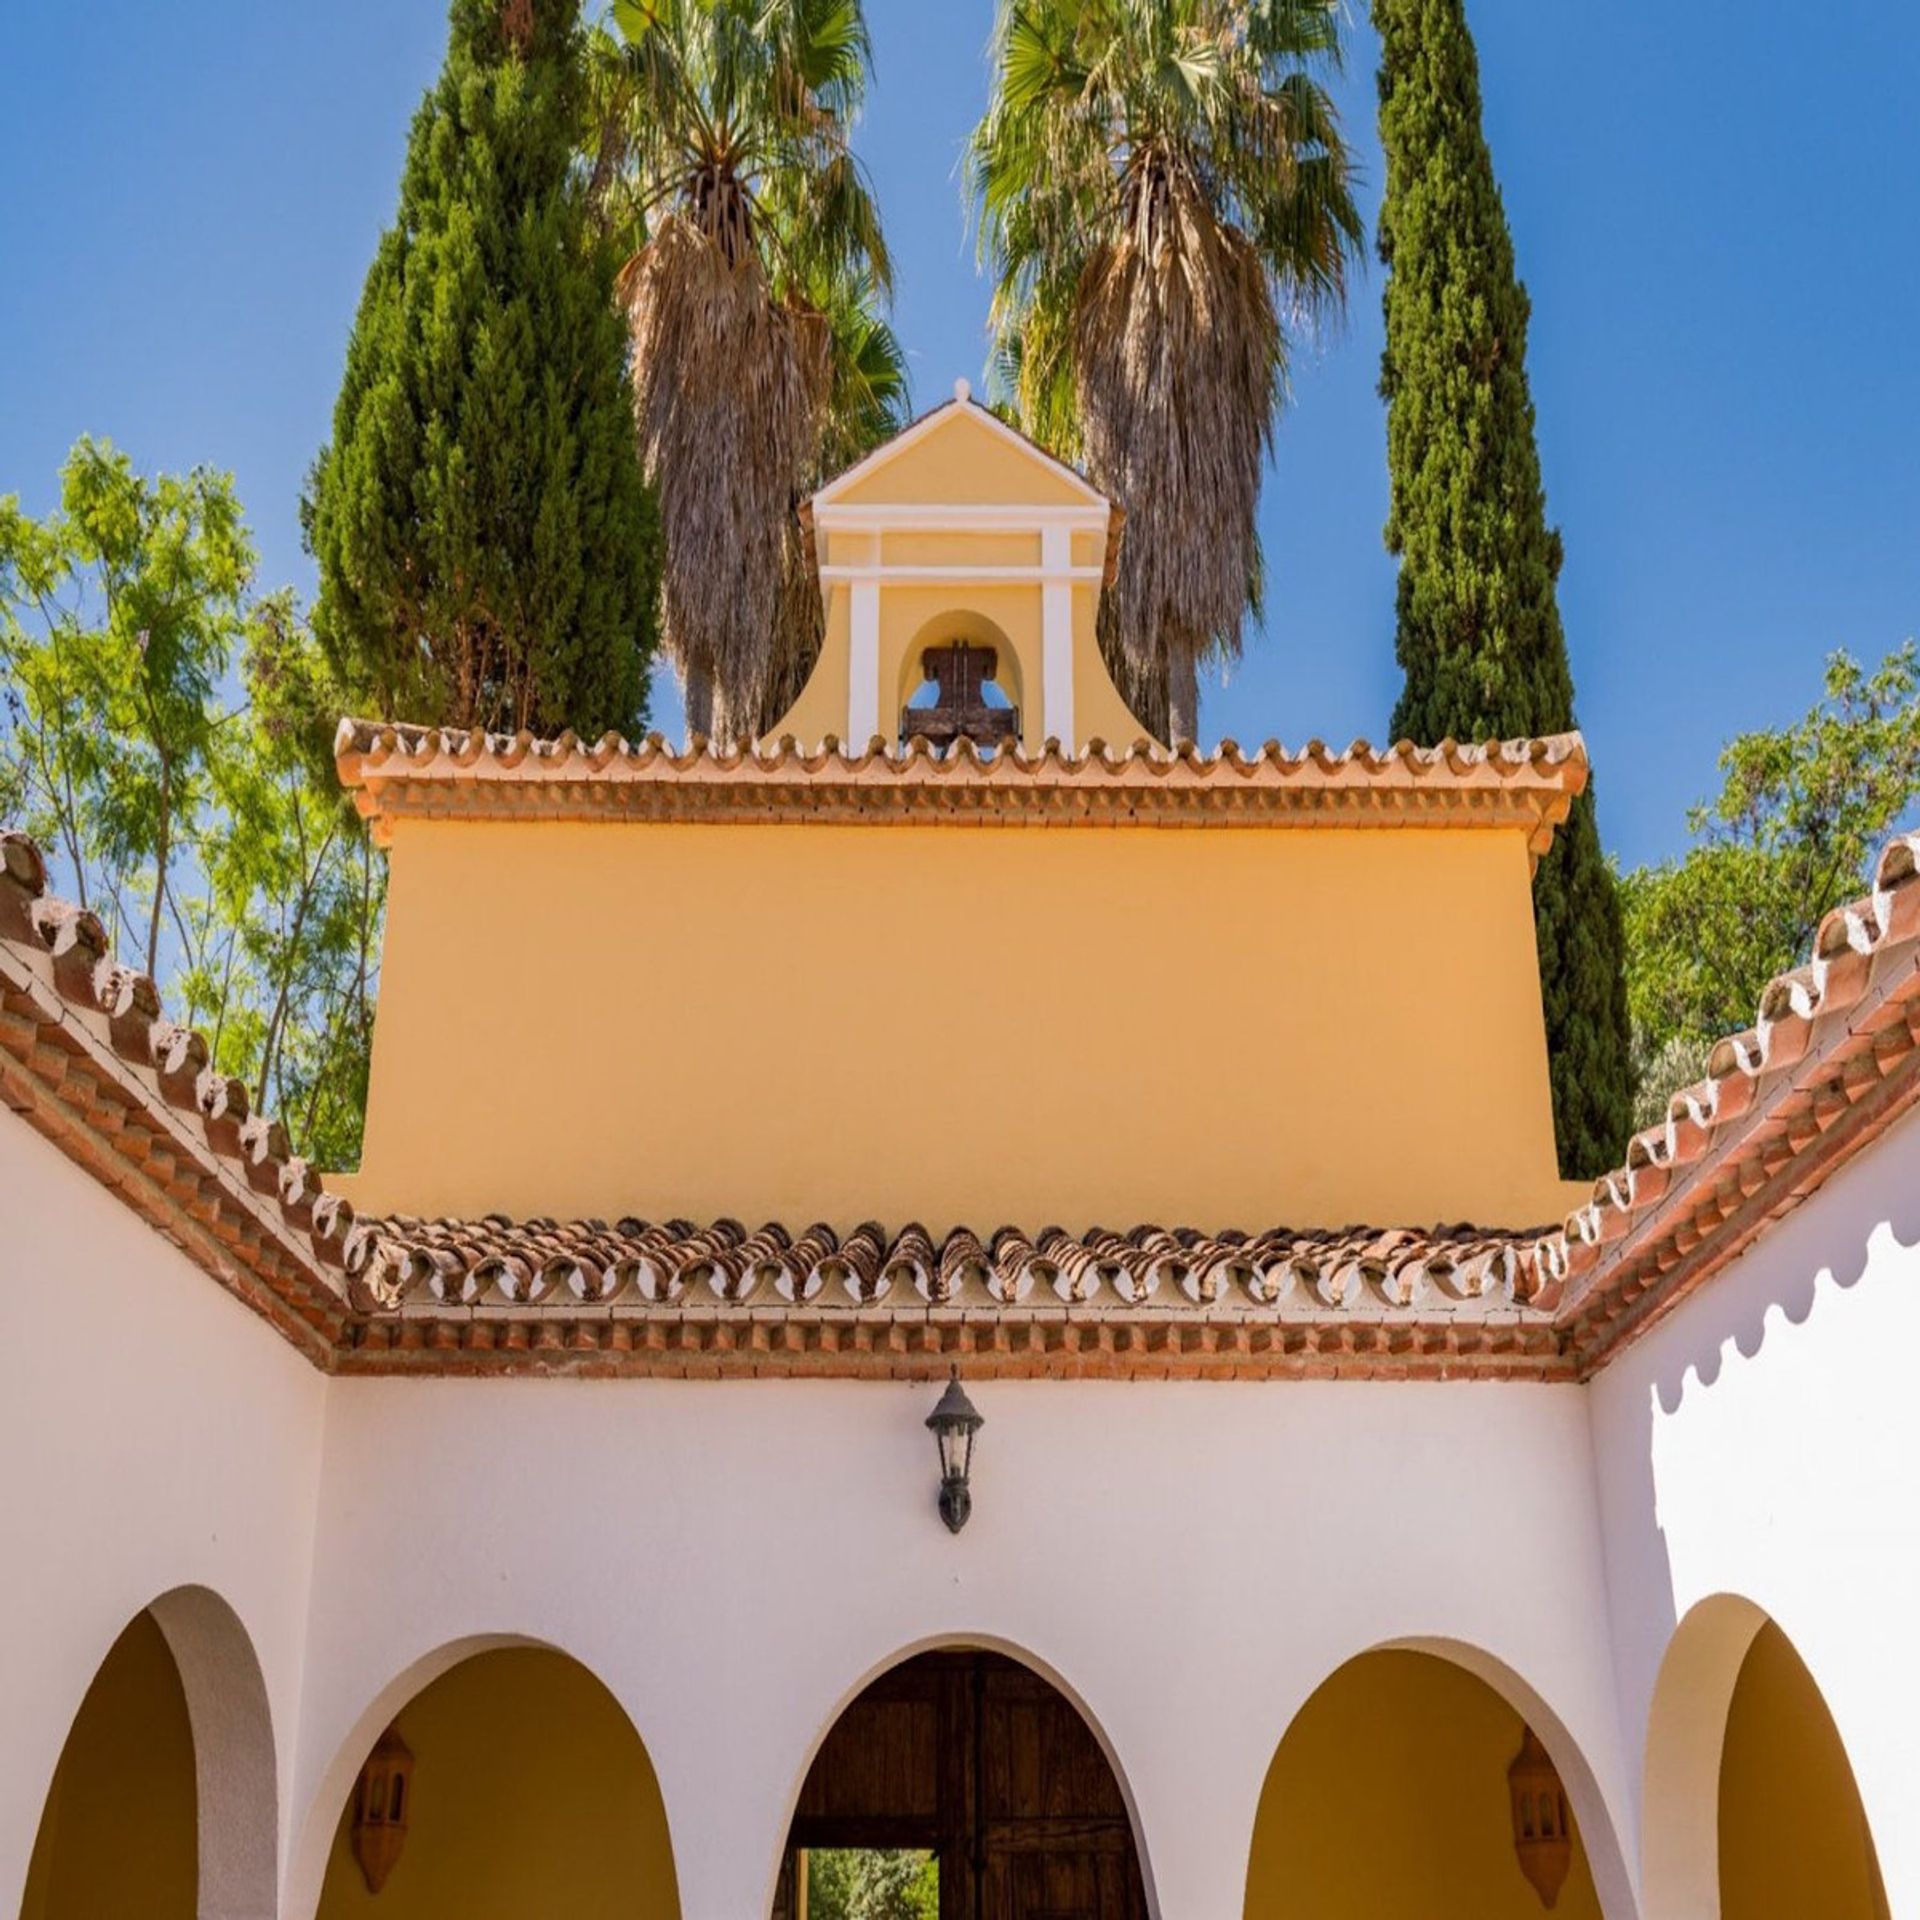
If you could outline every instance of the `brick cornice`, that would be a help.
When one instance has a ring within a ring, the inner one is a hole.
[[[1139,743],[1117,750],[1097,741],[1076,755],[1052,742],[1034,754],[1013,743],[987,755],[965,738],[943,753],[918,737],[893,750],[877,739],[857,753],[831,739],[811,750],[788,738],[725,751],[698,740],[679,753],[654,734],[634,744],[612,734],[595,743],[346,720],[336,738],[336,766],[381,845],[401,819],[481,821],[632,820],[743,824],[775,822],[992,825],[1005,827],[1306,825],[1511,827],[1524,831],[1537,859],[1588,778],[1584,744],[1577,734],[1482,745],[1306,747],[1294,752],[1271,742],[1249,754],[1229,740],[1211,754]]]

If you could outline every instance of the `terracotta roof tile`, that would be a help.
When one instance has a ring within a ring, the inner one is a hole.
[[[1705,1079],[1672,1095],[1666,1121],[1634,1137],[1624,1164],[1596,1183],[1590,1200],[1534,1252],[1542,1302],[1553,1305],[1582,1366],[1590,1370],[1667,1310],[1908,1108],[1920,1092],[1920,834],[1906,834],[1881,851],[1872,892],[1829,913],[1818,928],[1810,961],[1773,979],[1760,995],[1755,1025],[1716,1044]]]
[[[888,1233],[870,1222],[841,1237],[823,1223],[794,1238],[777,1223],[752,1231],[727,1219],[699,1229],[687,1223],[430,1220],[395,1216],[358,1221],[347,1239],[346,1262],[354,1303],[368,1313],[434,1312],[443,1307],[544,1306],[569,1313],[585,1305],[711,1311],[737,1306],[794,1306],[830,1313],[1012,1308],[1057,1315],[1085,1307],[1108,1315],[1142,1307],[1182,1317],[1200,1310],[1452,1318],[1529,1310],[1531,1261],[1539,1235],[1468,1229],[1287,1231],[1212,1236],[1145,1225],[1127,1231],[1000,1228],[987,1242],[963,1226],[935,1242],[917,1222]]]
[[[943,752],[917,737],[895,750],[878,738],[855,754],[832,738],[810,750],[789,738],[721,751],[698,739],[678,753],[655,734],[635,744],[610,734],[596,743],[345,720],[335,739],[338,772],[383,844],[398,818],[522,819],[663,818],[715,821],[965,819],[1034,825],[1224,824],[1337,816],[1351,825],[1482,824],[1524,827],[1536,858],[1588,778],[1580,735],[1469,746],[1374,748],[1361,741],[1337,752],[1316,741],[1295,752],[1271,742],[1249,754],[1227,740],[1212,755],[1140,742],[1120,750],[1096,741],[1077,755],[1052,742],[1032,755],[1016,744],[986,754],[969,738]]]
[[[29,838],[0,833],[0,1098],[317,1361],[349,1370],[931,1373],[962,1357],[975,1369],[1008,1373],[1570,1378],[1590,1372],[1792,1207],[1920,1098],[1920,834],[1900,837],[1881,854],[1873,892],[1826,917],[1809,962],[1768,984],[1754,1027],[1717,1045],[1705,1080],[1683,1090],[1557,1233],[1361,1227],[1210,1234],[1162,1227],[956,1231],[936,1242],[920,1225],[748,1229],[736,1223],[362,1219],[293,1154],[279,1125],[251,1112],[245,1086],[212,1071],[202,1037],[167,1020],[150,980],[113,961],[97,918],[46,896],[44,861]]]
[[[115,1192],[205,1270],[260,1310],[290,1339],[325,1365],[348,1318],[341,1268],[339,1202],[325,1219],[318,1176],[294,1154],[279,1123],[252,1112],[245,1084],[213,1071],[204,1039],[166,1019],[151,980],[111,959],[104,926],[92,912],[47,896],[45,860],[28,836],[6,831],[0,834],[0,1081],[7,1105]]]

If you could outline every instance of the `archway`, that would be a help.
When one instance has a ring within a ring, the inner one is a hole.
[[[276,1756],[265,1688],[249,1635],[229,1605],[207,1588],[190,1586],[171,1590],[134,1617],[108,1650],[77,1711],[47,1793],[21,1909],[23,1920],[87,1920],[102,1914],[266,1916],[276,1911]]]
[[[1676,1630],[1662,1665],[1649,1724],[1645,1797],[1645,1884],[1649,1914],[1683,1913],[1729,1920],[1769,1920],[1776,1913],[1819,1913],[1823,1920],[1887,1920],[1888,1906],[1871,1833],[1840,1735],[1816,1682],[1786,1634],[1763,1611],[1738,1595],[1716,1595],[1696,1605]]]
[[[849,1851],[912,1856],[906,1865],[919,1875],[920,1900],[902,1906],[936,1920],[1146,1920],[1145,1885],[1125,1795],[1096,1733],[1071,1700],[1042,1675],[1008,1656],[978,1648],[953,1648],[915,1655],[880,1675],[848,1704],[825,1736],[800,1791],[774,1907],[775,1920],[830,1920],[816,1892],[821,1856]]]
[[[93,1920],[100,1915],[138,1912],[158,1920],[194,1920],[197,1908],[197,1807],[193,1738],[181,1676],[153,1613],[144,1610],[124,1629],[103,1660],[72,1723],[43,1809],[21,1908],[22,1920]]]
[[[955,607],[923,623],[904,646],[897,674],[896,711],[901,742],[917,734],[945,747],[963,733],[984,749],[1018,739],[1025,702],[1023,666],[1017,645],[997,622],[974,610]]]
[[[1603,1909],[1569,1789],[1552,1757],[1566,1754],[1565,1736],[1536,1709],[1534,1725],[1487,1680],[1438,1652],[1396,1647],[1366,1652],[1337,1669],[1302,1705],[1278,1746],[1263,1786],[1250,1854],[1245,1911],[1248,1920],[1536,1920],[1549,1906],[1559,1920],[1601,1920]]]
[[[585,1667],[548,1647],[512,1646],[473,1654],[442,1672],[408,1700],[377,1740],[337,1819],[318,1910],[319,1920],[432,1920],[454,1913],[466,1920],[509,1920],[531,1913],[565,1913],[572,1920],[676,1920],[679,1899],[663,1800],[645,1747],[621,1706]]]

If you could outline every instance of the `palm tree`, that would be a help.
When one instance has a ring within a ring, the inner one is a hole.
[[[724,737],[754,730],[793,668],[781,652],[796,643],[789,605],[796,499],[817,467],[837,385],[834,329],[817,296],[820,288],[867,288],[877,316],[891,277],[875,205],[848,143],[871,64],[861,0],[612,0],[613,31],[599,33],[588,139],[591,180],[602,219],[634,248],[619,284],[629,317],[637,429],[643,462],[659,496],[664,542],[661,642],[684,678],[689,730]]]
[[[799,499],[859,460],[909,423],[909,388],[904,352],[886,316],[884,295],[869,272],[818,274],[803,291],[806,305],[820,316],[828,339],[828,386],[815,453],[786,517],[782,589],[770,675],[752,731],[764,735],[794,703],[817,659],[824,635],[824,611],[809,540],[795,510]]]
[[[969,173],[984,255],[994,274],[994,373],[1028,433],[1086,470],[1128,513],[1115,581],[1106,598],[1103,641],[1121,687],[1147,724],[1175,741],[1195,737],[1200,660],[1238,654],[1243,616],[1259,602],[1261,562],[1255,519],[1260,482],[1286,380],[1289,325],[1340,312],[1361,236],[1347,151],[1321,75],[1339,62],[1339,0],[1002,0],[994,31],[993,96],[970,144]]]

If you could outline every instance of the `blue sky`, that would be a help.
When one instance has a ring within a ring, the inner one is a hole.
[[[1562,600],[1608,845],[1629,864],[1675,850],[1730,732],[1791,718],[1816,696],[1821,656],[1840,644],[1874,659],[1920,627],[1920,21],[1909,0],[1857,0],[1813,12],[1778,1],[1472,0],[1491,144],[1534,308],[1530,361],[1551,510],[1567,538]],[[379,229],[392,214],[409,116],[441,59],[445,18],[439,0],[334,0],[324,8],[234,0],[13,0],[0,76],[0,488],[46,508],[63,451],[81,431],[109,435],[146,468],[210,463],[235,472],[270,582],[312,582],[297,527],[297,490],[327,427],[351,314]],[[1202,728],[1248,742],[1383,735],[1396,689],[1382,412],[1376,396],[1381,274],[1369,261],[1343,330],[1301,348],[1262,513],[1271,580],[1268,623],[1226,685],[1206,690]],[[897,315],[922,405],[981,368],[986,295],[965,230],[956,160],[983,101],[990,0],[868,0],[878,77],[859,144],[877,185],[899,269]],[[1340,93],[1373,211],[1382,171],[1372,127],[1374,46],[1361,7]]]

